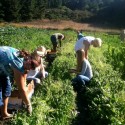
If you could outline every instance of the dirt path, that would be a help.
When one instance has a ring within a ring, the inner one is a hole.
[[[111,28],[113,29],[109,28],[106,28],[106,24],[105,26],[103,25],[92,24],[86,23],[79,23],[71,21],[67,21],[63,20],[59,21],[55,20],[49,20],[46,19],[42,20],[37,20],[29,22],[13,23],[9,23],[9,24],[19,27],[25,26],[26,27],[32,27],[46,29],[70,29],[77,30],[90,31],[109,32],[119,33],[120,31],[119,29]]]

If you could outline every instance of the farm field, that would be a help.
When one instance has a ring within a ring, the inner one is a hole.
[[[93,70],[94,76],[90,84],[84,88],[84,89],[79,95],[75,93],[71,85],[71,80],[75,75],[69,73],[68,70],[69,69],[76,66],[76,62],[74,54],[74,45],[76,41],[76,32],[72,29],[68,28],[62,29],[55,29],[43,28],[41,29],[37,27],[21,27],[18,23],[18,26],[6,25],[0,25],[0,45],[6,45],[14,47],[20,49],[25,49],[31,52],[39,45],[44,45],[47,49],[51,49],[50,35],[56,32],[60,32],[64,34],[66,38],[63,42],[62,48],[58,50],[57,56],[52,64],[48,69],[49,75],[46,79],[42,81],[38,88],[35,88],[35,92],[32,98],[33,112],[32,116],[27,116],[25,110],[18,111],[15,115],[14,119],[6,122],[7,125],[124,125],[125,123],[125,80],[124,76],[125,72],[125,57],[123,53],[125,52],[125,44],[120,41],[120,37],[117,30],[116,34],[109,34],[103,31],[97,32],[93,30],[89,31],[84,31],[84,35],[91,35],[96,37],[100,37],[103,41],[102,48],[95,48],[91,47],[89,54],[89,60],[92,66]]]

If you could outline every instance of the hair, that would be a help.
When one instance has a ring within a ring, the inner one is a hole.
[[[40,65],[41,63],[41,58],[37,53],[35,50],[34,52],[30,54],[31,59],[32,59],[36,60]]]
[[[58,39],[62,39],[63,37],[63,41],[65,39],[65,35],[61,34],[63,35],[59,35],[58,38]]]
[[[44,51],[45,53],[46,49],[44,46],[38,46],[36,50],[39,51]]]
[[[96,42],[96,46],[99,47],[101,47],[102,43],[102,40],[99,38],[95,38],[94,41]]]
[[[36,60],[40,65],[41,63],[41,57],[35,52],[31,53],[31,54],[27,51],[23,49],[19,51],[19,57],[24,58],[24,60],[26,60],[30,58]]]
[[[24,57],[24,58],[30,55],[31,54],[27,51],[23,49],[19,51],[19,57]]]

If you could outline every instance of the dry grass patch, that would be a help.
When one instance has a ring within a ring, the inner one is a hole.
[[[12,23],[10,23],[8,24],[13,25],[19,27],[25,26],[26,27],[42,28],[43,29],[70,29],[77,30],[90,31],[109,32],[114,32],[118,33],[121,31],[118,29],[113,29],[107,28],[103,28],[103,26],[98,26],[93,24],[87,23],[79,23],[71,21],[61,20],[52,20],[45,19],[41,20],[36,20],[29,22]],[[1,25],[3,25],[3,23],[0,24]],[[7,24],[6,22],[5,24]]]

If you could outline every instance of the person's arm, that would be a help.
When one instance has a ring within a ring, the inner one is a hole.
[[[88,59],[88,50],[85,50],[85,58]]]
[[[85,46],[85,50],[84,48],[85,54],[85,58],[88,59],[88,52],[90,45],[88,41],[84,41],[83,43]]]
[[[62,47],[61,43],[64,38],[64,35],[62,34],[61,33],[58,37],[59,43],[61,48],[61,45]]]
[[[83,55],[83,51],[85,50],[79,50],[75,53],[77,53],[77,65],[76,70],[79,72],[81,72],[83,59],[84,59]]]
[[[23,74],[19,71],[17,69],[13,68],[14,74],[14,78],[16,83],[18,87],[18,89],[22,98],[26,105],[29,105],[30,103],[30,101],[28,97],[27,93],[26,80],[27,74]]]
[[[70,74],[71,73],[74,73],[79,74],[81,72],[79,72],[75,69],[69,69]]]
[[[61,48],[61,41],[63,40],[59,39],[59,44]]]
[[[45,78],[45,69],[43,64],[41,64],[41,69],[40,67],[41,70],[40,71],[42,75],[42,78]]]

